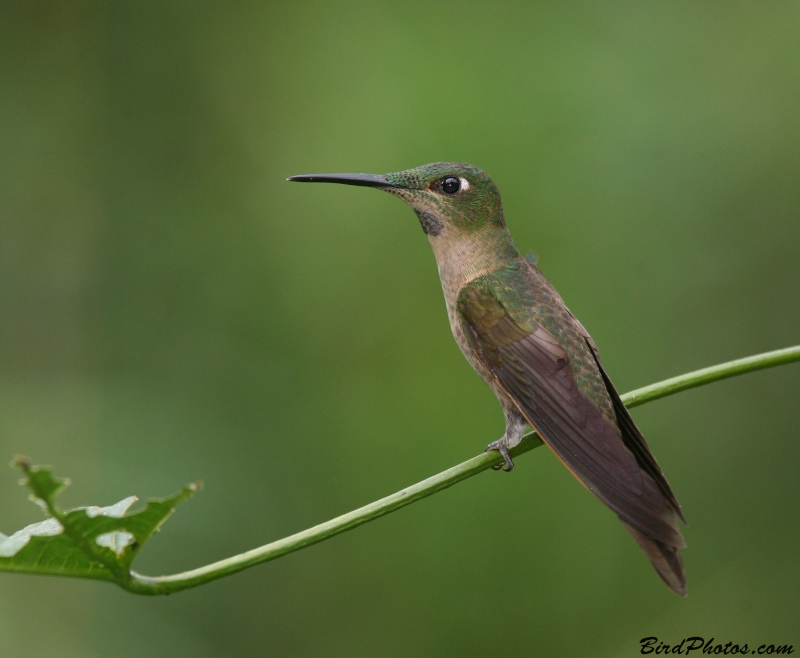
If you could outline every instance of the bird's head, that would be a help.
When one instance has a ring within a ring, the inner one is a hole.
[[[293,176],[287,180],[302,182],[329,182],[378,188],[401,198],[413,208],[420,220],[423,230],[432,240],[445,233],[449,239],[499,230],[505,234],[505,225],[500,194],[490,177],[480,169],[465,163],[452,163],[440,162],[385,175],[361,174],[316,174]]]

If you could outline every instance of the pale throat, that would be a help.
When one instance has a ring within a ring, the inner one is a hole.
[[[486,273],[497,270],[500,266],[521,257],[507,231],[494,228],[489,231],[478,231],[467,234],[448,225],[441,234],[428,236],[435,255],[443,289],[448,302],[454,299],[463,286]]]

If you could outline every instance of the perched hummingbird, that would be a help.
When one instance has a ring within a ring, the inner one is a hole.
[[[355,174],[316,174],[292,176],[289,181],[337,183],[378,188],[403,199],[416,213],[435,254],[453,335],[467,360],[497,396],[506,417],[506,434],[485,449],[500,451],[506,472],[514,467],[508,451],[519,443],[529,424],[569,470],[593,494],[614,511],[649,558],[662,580],[677,593],[685,596],[685,575],[678,549],[686,546],[676,519],[684,520],[679,504],[647,444],[601,364],[596,345],[582,324],[576,319],[530,257],[521,257],[506,226],[500,194],[488,174],[466,163],[435,163],[387,175]]]

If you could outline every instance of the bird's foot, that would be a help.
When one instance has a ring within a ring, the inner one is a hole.
[[[514,464],[508,452],[507,448],[503,445],[502,439],[489,444],[486,448],[484,452],[494,450],[499,451],[506,463],[493,466],[493,470],[499,470],[501,469],[506,472],[510,472],[514,468]]]

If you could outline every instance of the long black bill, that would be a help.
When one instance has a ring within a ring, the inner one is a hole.
[[[398,187],[390,183],[385,175],[345,173],[335,173],[333,174],[316,174],[298,175],[287,178],[288,181],[303,182],[315,182],[336,183],[359,186],[375,187],[379,188],[384,187]]]

